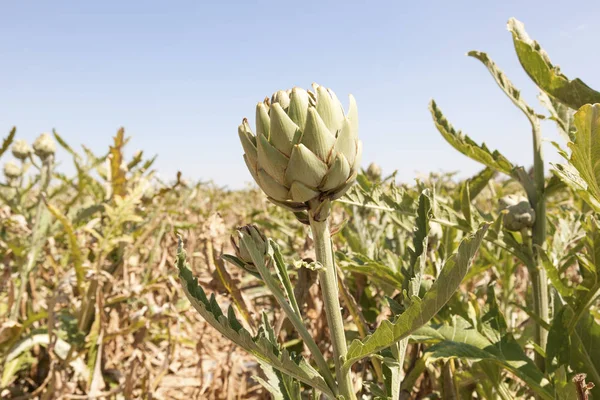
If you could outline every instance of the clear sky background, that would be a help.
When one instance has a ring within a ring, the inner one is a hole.
[[[364,143],[363,166],[375,160],[388,172],[398,169],[401,180],[410,181],[419,173],[459,170],[464,177],[481,169],[479,165],[453,150],[435,129],[427,108],[429,100],[434,97],[453,125],[517,163],[531,165],[531,135],[527,120],[500,90],[481,62],[464,55],[470,50],[486,51],[521,90],[528,102],[541,112],[535,89],[519,65],[505,22],[513,16],[523,21],[530,36],[539,41],[567,76],[580,78],[596,89],[600,88],[598,39],[600,35],[600,1],[494,1],[295,1],[106,1],[0,1],[0,133],[3,137],[14,124],[20,137],[32,140],[40,133],[55,128],[74,147],[84,144],[99,152],[106,149],[118,127],[123,126],[132,138],[128,151],[142,149],[148,154],[158,154],[156,166],[162,177],[169,180],[180,169],[188,179],[212,180],[235,189],[252,180],[243,162],[236,129],[244,115],[253,119],[255,103],[276,90],[296,86],[308,88],[313,81],[333,89],[346,105],[349,92],[357,98],[360,120],[360,136]],[[544,122],[544,137],[560,141],[554,125]],[[545,146],[549,160],[559,160],[550,144]],[[73,170],[64,156],[62,169]]]

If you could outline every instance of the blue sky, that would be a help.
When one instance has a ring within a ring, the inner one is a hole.
[[[291,2],[249,1],[112,1],[1,2],[3,20],[0,26],[0,132],[3,136],[16,124],[19,136],[30,140],[55,127],[74,148],[84,144],[99,152],[107,147],[118,127],[123,126],[132,138],[128,151],[142,149],[148,154],[159,154],[156,166],[162,177],[169,180],[180,169],[187,178],[209,180],[236,188],[251,180],[241,156],[236,127],[244,116],[253,117],[255,104],[273,91],[294,86],[309,87],[313,81],[332,88],[346,104],[349,92],[357,98],[360,118],[360,134],[364,146],[363,165],[376,160],[388,172],[398,169],[401,180],[410,181],[420,172],[459,170],[463,177],[476,172],[481,166],[453,150],[435,129],[426,106],[433,97],[452,123],[475,139],[497,149],[514,162],[528,166],[531,162],[531,136],[527,121],[496,86],[483,64],[465,55],[470,50],[486,51],[515,83],[532,106],[541,111],[535,89],[519,66],[505,22],[513,16],[524,22],[530,35],[539,41],[568,77],[579,77],[592,87],[600,88],[598,38],[600,34],[600,1],[579,1],[576,8],[559,1],[454,1],[404,2],[313,1]],[[554,126],[544,122],[544,137],[560,141]],[[559,160],[550,144],[545,146],[549,160]],[[65,157],[62,168],[71,170]]]

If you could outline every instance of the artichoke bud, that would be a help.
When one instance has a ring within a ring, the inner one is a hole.
[[[54,154],[56,150],[56,146],[54,140],[49,133],[43,133],[33,142],[33,149],[35,153],[40,159],[44,160],[48,157]]]
[[[9,161],[4,164],[3,168],[3,172],[8,181],[11,181],[20,177],[21,176],[23,172],[20,166],[13,161]]]
[[[249,235],[259,252],[264,255],[266,254],[268,250],[267,239],[258,229],[255,225],[247,225],[237,229],[237,230],[231,237],[231,243],[236,255],[236,257],[246,264],[246,266],[255,271],[256,269],[252,259],[250,251],[243,244],[241,240],[243,234]]]
[[[504,213],[503,220],[504,228],[510,231],[520,231],[527,228],[532,228],[535,221],[535,211],[531,206],[527,198],[522,196],[514,195],[508,195],[501,198],[499,201],[500,210]]]
[[[13,144],[11,148],[12,153],[14,157],[22,161],[26,159],[32,154],[33,150],[29,144],[24,140],[20,139],[22,140],[16,140]]]
[[[369,165],[367,169],[366,174],[369,180],[373,182],[377,182],[381,180],[382,175],[382,171],[381,167],[377,164],[373,162]]]
[[[341,197],[354,182],[360,165],[362,149],[362,144],[358,138],[358,115],[355,99],[350,95],[350,104],[347,114],[334,92],[319,85],[314,85],[314,93],[298,88],[275,92],[271,98],[259,103],[256,108],[256,130],[254,134],[245,118],[239,127],[238,132],[244,151],[244,159],[251,174],[258,185],[272,202],[296,212],[315,208],[318,204]]]

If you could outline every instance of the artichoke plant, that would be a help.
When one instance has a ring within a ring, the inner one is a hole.
[[[246,118],[237,130],[244,150],[244,159],[253,178],[272,202],[296,212],[297,217],[310,225],[314,240],[316,261],[323,267],[319,271],[319,278],[328,325],[330,332],[337,383],[332,388],[347,400],[356,400],[349,371],[342,366],[347,353],[344,323],[340,310],[337,274],[334,265],[329,223],[330,201],[341,197],[354,182],[361,161],[362,145],[358,138],[358,116],[356,102],[351,95],[347,114],[332,89],[313,84],[314,92],[296,88],[277,92],[256,106],[256,135],[252,131]]]
[[[297,211],[307,210],[327,199],[331,200],[341,197],[354,181],[361,161],[362,144],[358,137],[358,118],[356,102],[351,94],[348,112],[345,113],[342,105],[333,91],[313,83],[314,92],[295,87],[290,90],[276,92],[271,98],[259,103],[256,108],[256,135],[252,132],[248,120],[244,119],[238,130],[244,153],[244,159],[248,168],[254,179],[272,202]]]

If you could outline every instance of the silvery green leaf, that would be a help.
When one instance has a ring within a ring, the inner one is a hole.
[[[532,124],[538,124],[538,117],[534,110],[527,104],[521,96],[520,92],[507,77],[491,59],[486,53],[475,51],[470,51],[468,55],[477,59],[483,63],[491,74],[498,85],[510,99],[526,116],[530,120]]]
[[[600,382],[600,346],[594,346],[593,344],[600,343],[600,325],[590,313],[586,311],[579,319],[571,338],[572,343],[571,346],[570,362],[571,366],[579,372],[586,372],[589,380],[593,382]]]
[[[301,387],[299,382],[275,369],[267,363],[259,361],[261,368],[263,371],[267,380],[266,381],[259,377],[255,376],[253,378],[263,386],[272,396],[273,400],[301,400]],[[275,353],[281,352],[280,346],[277,342],[274,331],[265,312],[263,312],[262,317],[263,323],[261,327],[265,332],[267,338],[272,345]]]
[[[578,109],[582,106],[589,103],[600,103],[600,93],[587,86],[582,80],[578,79],[571,80],[561,73],[560,68],[552,64],[547,53],[541,47],[537,42],[531,39],[525,30],[523,23],[511,17],[508,23],[508,30],[512,33],[515,49],[520,62],[522,66],[533,81],[544,91],[561,102],[574,109]]]
[[[489,225],[483,225],[477,232],[464,238],[456,252],[446,262],[436,281],[426,293],[422,299],[414,298],[409,307],[393,322],[385,321],[369,336],[363,340],[355,340],[349,347],[345,367],[349,368],[354,362],[382,350],[407,337],[413,332],[434,317],[455,292],[466,275],[487,230]]]
[[[557,101],[546,93],[542,91],[538,96],[540,103],[550,112],[550,116],[548,119],[555,121],[557,125],[561,137],[567,142],[574,140],[575,127],[573,123],[574,110],[567,106]]]
[[[428,362],[440,359],[449,359],[456,358],[478,362],[484,360],[491,361],[506,369],[524,381],[543,400],[554,400],[553,392],[550,384],[543,374],[523,351],[521,347],[510,334],[499,336],[498,340],[491,340],[472,326],[469,322],[460,317],[454,316],[452,325],[439,325],[424,327],[415,332],[414,339],[419,342],[436,343],[426,351]]]
[[[474,160],[479,162],[488,167],[506,174],[512,177],[514,166],[504,156],[497,151],[490,151],[485,144],[479,145],[469,137],[465,135],[460,131],[456,131],[439,109],[436,103],[432,100],[430,103],[430,110],[436,126],[438,130],[450,145],[463,154]]]
[[[6,138],[4,138],[2,142],[2,146],[0,146],[0,156],[2,156],[10,147],[13,141],[16,134],[16,127],[13,127]]]
[[[470,197],[471,197],[471,200],[475,199],[488,184],[493,178],[495,174],[494,170],[488,167],[482,170],[477,174],[468,180]]]
[[[270,365],[274,368],[308,385],[321,391],[332,398],[335,396],[321,375],[303,359],[294,360],[286,349],[275,353],[273,347],[268,338],[262,335],[253,338],[249,332],[241,326],[234,313],[229,313],[225,317],[213,295],[209,299],[202,288],[198,285],[198,281],[193,276],[187,264],[185,253],[180,243],[178,250],[177,263],[180,279],[186,296],[194,307],[207,322],[227,338],[261,361]]]
[[[598,201],[600,201],[600,104],[588,105],[583,106],[575,113],[574,122],[576,129],[575,137],[574,141],[569,143],[569,147],[571,151],[569,162],[577,171],[582,180],[587,184],[587,191]]]

